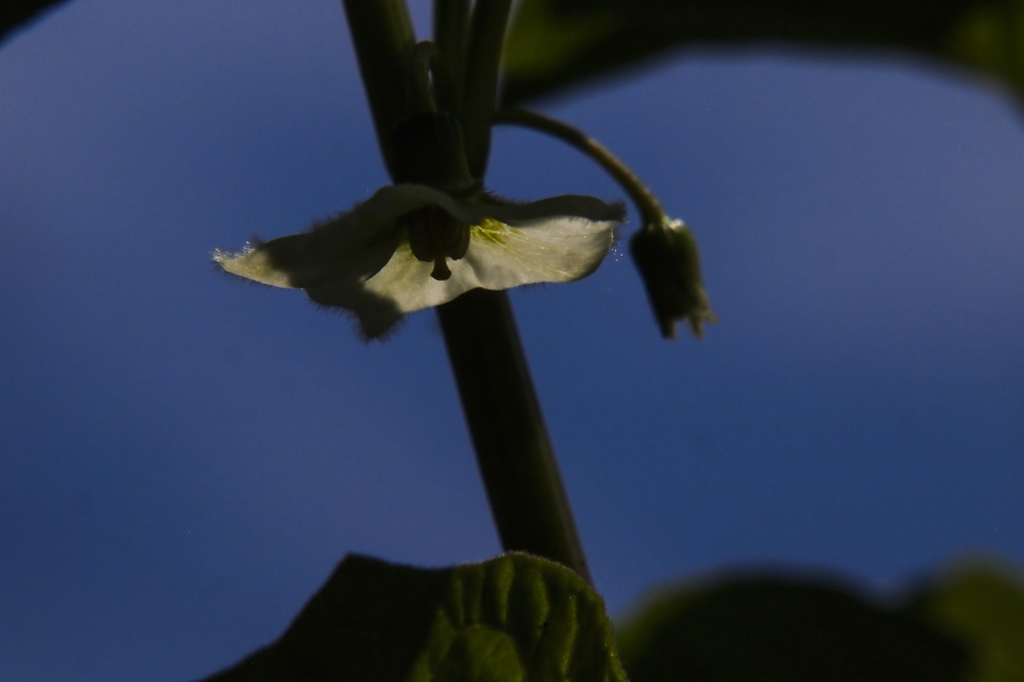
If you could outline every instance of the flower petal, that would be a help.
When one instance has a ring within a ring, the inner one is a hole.
[[[562,216],[516,228],[494,220],[487,220],[472,229],[470,249],[465,260],[473,270],[482,287],[490,289],[505,289],[521,285],[545,282],[567,282],[581,279],[596,270],[610,249],[614,239],[614,230],[619,224],[617,220],[594,221],[575,216]]]
[[[625,216],[621,204],[610,205],[591,197],[568,195],[522,204],[510,203],[484,195],[461,200],[424,185],[405,184],[386,187],[348,213],[314,227],[310,232],[257,243],[236,254],[215,252],[215,261],[229,273],[274,286],[304,289],[311,299],[320,304],[348,309],[356,315],[362,332],[368,339],[384,335],[407,313],[442,304],[474,288],[499,289],[540,282],[564,282],[579,279],[594,271],[612,246],[614,229]],[[443,282],[430,277],[435,264],[418,260],[413,254],[406,235],[396,227],[396,219],[425,206],[437,206],[463,222],[472,225],[468,251],[462,259],[452,263],[452,276]]]
[[[593,197],[582,195],[562,195],[531,202],[513,202],[490,195],[485,194],[459,202],[447,196],[436,204],[462,221],[471,225],[479,225],[485,220],[490,218],[511,226],[528,227],[544,224],[553,219],[564,218],[577,218],[593,222],[622,222],[625,218],[625,208],[621,202],[608,203]]]
[[[522,203],[502,202],[505,204],[496,206],[492,204],[486,207],[486,216],[511,226],[528,227],[554,219],[579,219],[596,223],[620,223],[626,219],[625,205],[620,202],[607,203],[594,197],[581,195],[561,195],[532,202]]]
[[[471,229],[470,246],[464,258],[451,265],[451,278],[441,281],[430,278],[433,263],[418,261],[405,241],[400,245],[386,266],[365,282],[363,294],[358,301],[353,297],[332,303],[353,310],[359,319],[364,333],[369,339],[383,334],[405,314],[445,303],[474,288],[498,290],[531,283],[573,281],[589,275],[597,268],[611,247],[616,220],[592,221],[575,216],[562,216],[534,222],[528,227],[512,227],[489,218]]]
[[[396,227],[396,218],[423,207],[450,203],[450,198],[442,192],[426,186],[406,184],[386,186],[349,212],[315,225],[309,232],[284,237],[267,242],[254,241],[237,253],[214,251],[214,261],[229,273],[272,286],[305,289],[336,285],[342,282],[361,282],[381,269],[388,261],[401,239]]]

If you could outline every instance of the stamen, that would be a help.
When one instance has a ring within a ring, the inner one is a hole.
[[[410,248],[417,259],[424,262],[434,262],[434,267],[431,275],[435,280],[445,281],[452,275],[446,263],[447,258],[458,260],[465,256],[469,246],[470,226],[459,221],[439,207],[428,206],[409,213],[400,219],[400,223],[407,231]]]
[[[434,261],[434,267],[431,276],[434,280],[443,281],[448,280],[452,274],[446,263],[446,257],[442,254],[438,254]]]

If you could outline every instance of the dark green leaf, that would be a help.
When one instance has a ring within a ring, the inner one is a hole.
[[[902,682],[911,681],[952,682],[963,680],[969,664],[967,649],[956,638],[931,625],[917,610],[879,605],[843,586],[775,578],[747,578],[681,588],[665,593],[642,609],[621,629],[619,640],[622,659],[632,682],[665,682],[683,680],[710,682]]]
[[[757,44],[840,50],[853,55],[884,52],[934,57],[999,81],[1020,97],[1024,92],[1024,0],[842,0],[827,3],[804,0],[524,0],[506,45],[505,104],[511,104],[554,92],[675,48],[716,46],[748,49]]]
[[[278,641],[246,658],[236,666],[209,679],[218,682],[353,680],[364,682],[488,682],[529,680],[533,682],[625,682],[601,599],[581,578],[561,565],[521,553],[510,553],[484,563],[430,570],[394,565],[364,557],[347,557]]]
[[[1024,679],[1024,586],[1007,573],[979,566],[957,571],[949,578],[938,581],[924,599],[926,613],[938,626],[966,641],[973,655],[971,682],[1004,682]]]
[[[23,28],[32,22],[38,20],[45,12],[49,11],[66,0],[5,0],[0,7],[0,41],[4,40],[17,29]]]

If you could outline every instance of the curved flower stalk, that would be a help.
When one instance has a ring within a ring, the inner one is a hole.
[[[605,147],[579,130],[563,122],[538,113],[520,109],[506,109],[495,112],[494,123],[516,124],[535,129],[554,136],[583,152],[606,170],[632,198],[645,225],[631,238],[631,252],[641,276],[661,332],[665,339],[675,339],[677,322],[685,320],[696,337],[701,339],[705,323],[715,323],[718,319],[711,309],[701,276],[700,258],[696,240],[686,225],[680,220],[669,217],[659,201],[634,173]]]
[[[314,226],[310,231],[265,242],[253,241],[238,253],[214,252],[214,261],[227,273],[272,286],[303,289],[318,304],[346,309],[356,316],[361,334],[368,340],[386,335],[405,314],[445,303],[474,288],[499,290],[527,284],[575,281],[595,271],[613,244],[614,230],[624,218],[624,207],[586,196],[564,195],[527,203],[508,202],[478,190],[460,198],[421,183],[386,186],[352,210]]]

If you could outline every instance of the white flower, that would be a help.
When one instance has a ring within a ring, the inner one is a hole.
[[[365,338],[377,338],[387,333],[404,314],[450,301],[474,287],[497,290],[533,283],[574,281],[591,274],[599,265],[613,244],[613,230],[624,218],[624,207],[584,196],[566,195],[528,203],[510,203],[478,191],[462,199],[425,185],[403,184],[384,187],[351,211],[314,226],[309,232],[249,244],[239,253],[214,252],[214,260],[225,272],[272,286],[303,289],[317,304],[345,308],[355,314]]]

